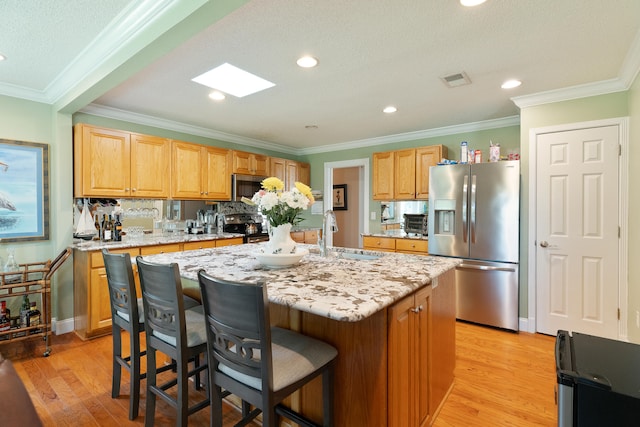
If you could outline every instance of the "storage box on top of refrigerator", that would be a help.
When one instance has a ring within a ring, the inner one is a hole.
[[[518,331],[519,263],[519,226],[520,176],[519,161],[505,161],[490,163],[449,165],[430,167],[429,196],[429,254],[462,258],[464,262],[456,268],[457,318],[478,323]]]

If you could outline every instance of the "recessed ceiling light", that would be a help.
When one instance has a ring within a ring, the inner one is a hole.
[[[467,7],[471,7],[479,5],[485,2],[487,0],[460,0],[460,4]]]
[[[213,100],[217,101],[221,101],[225,99],[226,97],[222,92],[218,91],[214,91],[209,94],[209,97]]]
[[[296,61],[297,65],[303,68],[310,68],[314,67],[318,64],[318,60],[315,58],[311,56],[304,56],[302,57],[301,57]]]
[[[397,108],[394,106],[388,106],[383,109],[384,114],[385,113],[389,113],[388,114],[397,112]]]
[[[269,88],[275,86],[275,84],[234,66],[227,63],[225,63],[217,67],[192,79],[195,82],[237,97],[243,97]]]
[[[6,57],[2,54],[0,54],[0,61],[2,61],[6,59]]]
[[[521,85],[523,83],[522,82],[518,80],[512,79],[513,80],[508,80],[504,82],[501,86],[501,88],[506,89],[510,89],[515,88]]]

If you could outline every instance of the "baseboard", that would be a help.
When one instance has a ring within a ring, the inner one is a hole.
[[[52,330],[56,335],[60,335],[75,331],[74,330],[74,320],[73,318],[61,320],[59,321],[52,317]]]
[[[531,318],[519,318],[519,330],[523,332],[526,332],[535,333],[535,319]]]

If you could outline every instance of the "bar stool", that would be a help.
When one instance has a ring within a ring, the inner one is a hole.
[[[154,425],[156,397],[160,397],[177,410],[177,426],[187,426],[188,416],[208,406],[209,396],[189,407],[188,390],[188,377],[195,376],[196,389],[200,387],[199,374],[207,368],[206,359],[206,326],[201,306],[186,309],[183,297],[178,265],[174,263],[168,264],[155,264],[144,261],[140,255],[136,258],[140,280],[145,317],[145,325],[147,352],[147,397],[145,419],[145,426],[150,427]],[[160,351],[176,361],[176,377],[157,385],[156,351]],[[177,385],[177,393],[175,398],[166,392]],[[194,369],[189,370],[188,362],[194,360]],[[198,363],[201,355],[205,356],[203,364]]]
[[[282,415],[303,426],[317,426],[314,422],[281,404],[285,398],[318,376],[322,376],[323,426],[333,426],[333,387],[334,367],[337,350],[329,344],[289,330],[270,326],[269,304],[265,283],[240,283],[222,280],[209,276],[202,269],[198,275],[207,327],[209,375],[209,389],[211,404],[211,426],[222,427],[222,407],[223,389],[257,408],[247,414],[243,409],[243,419],[238,425],[245,425],[262,412],[263,425],[269,427],[278,425],[278,416]]]
[[[141,373],[140,358],[145,355],[147,351],[140,351],[140,333],[144,332],[144,317],[142,307],[142,300],[137,297],[130,256],[128,253],[120,254],[110,254],[106,248],[102,250],[109,291],[112,320],[113,360],[112,391],[112,398],[118,397],[120,393],[121,377],[122,369],[128,370],[130,376],[129,419],[133,420],[138,416],[140,393],[140,381],[146,377],[146,373]],[[129,334],[130,356],[122,357],[122,330]]]

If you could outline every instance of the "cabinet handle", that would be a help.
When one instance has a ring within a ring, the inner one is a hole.
[[[134,192],[138,190],[135,188],[132,189],[133,193]]]
[[[411,309],[412,312],[414,313],[418,313],[424,310],[423,305],[418,305],[420,306]]]
[[[128,192],[130,191],[130,188],[125,188],[125,191]]]

